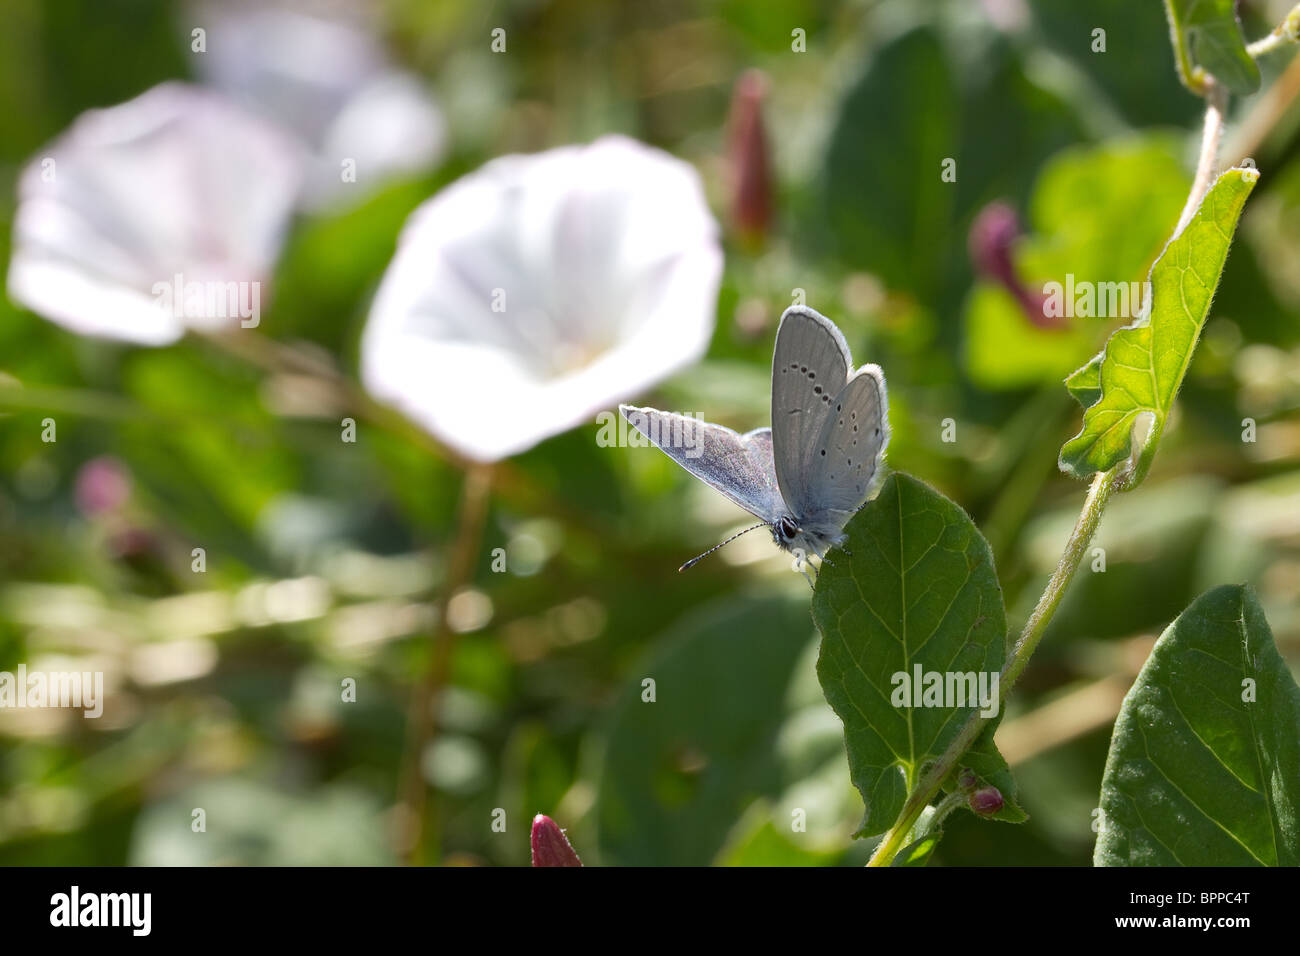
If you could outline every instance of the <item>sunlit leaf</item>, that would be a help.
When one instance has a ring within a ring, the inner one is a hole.
[[[1069,375],[1065,381],[1066,388],[1085,410],[1094,404],[1100,399],[1102,394],[1101,383],[1101,369],[1102,355],[1098,354],[1091,359],[1088,363]]]
[[[1110,469],[1130,457],[1135,433],[1141,439],[1130,487],[1142,481],[1148,471],[1207,316],[1242,208],[1258,177],[1257,170],[1233,168],[1219,176],[1187,228],[1170,242],[1151,270],[1151,314],[1113,333],[1101,355],[1071,377],[1074,396],[1096,394],[1088,368],[1099,361],[1100,397],[1085,411],[1081,432],[1062,446],[1059,462],[1061,469],[1081,480]]]

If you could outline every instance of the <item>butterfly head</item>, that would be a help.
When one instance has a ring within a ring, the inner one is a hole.
[[[801,532],[799,525],[793,517],[787,514],[782,514],[771,526],[774,542],[783,549],[789,550]]]
[[[799,553],[816,555],[824,559],[826,552],[845,541],[846,537],[841,524],[834,520],[807,522],[788,514],[783,514],[774,521],[770,527],[775,545],[784,550]]]

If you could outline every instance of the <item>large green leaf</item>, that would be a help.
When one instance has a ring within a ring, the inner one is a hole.
[[[1074,113],[1055,93],[1028,80],[1021,52],[994,30],[966,32],[960,50],[933,26],[919,26],[892,38],[864,58],[864,71],[851,83],[837,109],[818,182],[820,197],[810,224],[810,241],[828,240],[832,253],[855,269],[868,269],[892,289],[905,290],[928,306],[955,299],[969,286],[966,234],[970,217],[985,204],[998,198],[1024,199],[1030,189],[1026,171],[1086,134]]]
[[[1163,5],[1151,0],[1088,0],[1084,2],[1063,2],[1059,0],[1026,0],[1034,22],[1034,48],[1054,53],[1059,65],[1087,78],[1087,82],[1066,84],[1065,92],[1089,115],[1101,119],[1114,110],[1120,123],[1134,130],[1156,127],[1188,128],[1199,120],[1204,105],[1186,92],[1176,69],[1166,69],[1166,63],[1172,60],[1172,51],[1166,52],[1162,45],[1170,30]]]
[[[1083,400],[1101,394],[1085,412],[1081,432],[1061,447],[1060,468],[1081,479],[1110,469],[1130,457],[1135,433],[1142,440],[1130,487],[1140,482],[1148,471],[1208,312],[1242,208],[1259,175],[1253,168],[1233,168],[1220,175],[1186,229],[1169,243],[1151,270],[1150,314],[1112,334],[1100,357],[1099,377],[1089,368],[1099,361],[1095,358],[1067,380],[1072,393]]]
[[[972,672],[999,675],[1005,659],[1006,624],[1002,597],[989,546],[961,507],[906,474],[893,474],[884,482],[881,492],[847,524],[848,542],[822,567],[813,600],[813,616],[823,636],[817,671],[828,700],[844,724],[851,776],[867,805],[860,836],[880,833],[893,823],[925,764],[941,755],[977,706],[928,706],[894,705],[895,674]],[[1010,774],[988,738],[970,760],[980,780],[997,784],[1006,798],[1004,819],[1024,819],[1014,802]]]
[[[676,628],[672,640],[633,671],[614,707],[597,776],[596,828],[601,862],[613,864],[666,865],[707,865],[712,861],[756,795],[776,799],[782,784],[777,741],[787,714],[785,702],[812,634],[804,599],[747,597],[698,612]],[[643,680],[654,679],[654,702],[646,701]]]
[[[1223,586],[1203,594],[1166,629],[1124,702],[1115,728],[1101,790],[1102,825],[1095,852],[1096,865],[1300,865],[1300,691],[1276,649],[1262,610],[1249,587]]]
[[[906,33],[875,52],[861,77],[848,91],[826,150],[822,207],[816,212],[817,226],[831,238],[841,258],[867,265],[892,287],[922,290],[937,284],[936,276],[943,264],[934,253],[952,229],[955,189],[940,179],[940,161],[957,155],[959,112],[950,63],[934,30],[923,28]],[[862,188],[870,182],[891,182],[893,189]],[[882,152],[877,148],[883,137],[899,148]],[[914,159],[924,155],[925,164]]]
[[[1257,90],[1260,84],[1260,73],[1254,60],[1247,51],[1235,13],[1235,0],[1165,0],[1179,75],[1186,86],[1195,92],[1201,92],[1204,86],[1200,71],[1208,72],[1235,94],[1247,95]]]

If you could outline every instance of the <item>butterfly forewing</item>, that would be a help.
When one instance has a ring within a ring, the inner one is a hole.
[[[619,410],[631,424],[657,447],[688,471],[755,516],[769,523],[775,521],[783,509],[774,467],[771,429],[764,428],[742,435],[728,428],[691,417],[652,409],[622,405]]]
[[[833,413],[825,422],[818,440],[812,469],[813,513],[850,513],[856,511],[865,500],[876,477],[889,435],[886,391],[882,373],[877,365],[863,366],[835,397],[829,406]]]
[[[851,359],[843,336],[831,322],[812,309],[796,305],[785,311],[778,329],[773,361],[772,438],[775,473],[785,504],[796,517],[803,517],[818,507],[814,490],[814,460],[820,450],[819,440],[831,412],[833,399],[846,385]]]

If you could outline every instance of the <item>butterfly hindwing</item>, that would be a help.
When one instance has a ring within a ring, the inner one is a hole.
[[[815,500],[807,517],[815,524],[822,515],[838,515],[841,526],[844,516],[857,510],[866,499],[878,474],[882,458],[889,439],[887,395],[882,371],[875,365],[864,365],[831,401],[832,415],[826,419],[819,437],[813,463],[811,483]]]

